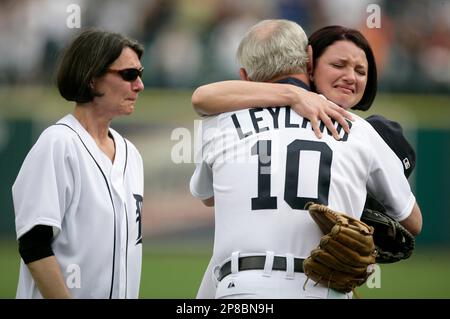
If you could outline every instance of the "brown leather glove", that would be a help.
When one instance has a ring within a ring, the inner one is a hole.
[[[324,285],[337,291],[346,293],[365,283],[371,272],[368,271],[368,266],[375,263],[376,252],[373,237],[373,228],[362,222],[343,213],[336,212],[323,205],[318,204],[308,203],[305,208],[309,210],[310,214],[325,235],[321,239],[319,247],[313,250],[308,258],[304,261],[304,270],[306,275],[315,282]]]

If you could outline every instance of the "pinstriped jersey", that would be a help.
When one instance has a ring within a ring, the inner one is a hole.
[[[110,133],[115,143],[115,158],[113,163],[98,147],[92,137],[72,115],[67,115],[56,124],[46,129],[41,135],[25,159],[12,189],[14,203],[17,239],[38,224],[52,226],[54,235],[52,243],[52,249],[59,264],[72,297],[77,298],[138,298],[142,256],[141,213],[143,197],[143,167],[141,157],[135,146],[111,128]],[[42,298],[26,265],[21,260],[17,298]]]

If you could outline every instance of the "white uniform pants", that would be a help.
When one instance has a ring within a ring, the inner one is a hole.
[[[294,272],[292,268],[285,271],[272,270],[271,258],[266,258],[265,270],[252,270],[238,271],[236,266],[239,258],[239,254],[233,254],[231,261],[231,265],[232,273],[221,280],[217,282],[217,276],[213,275],[214,279],[217,284],[216,295],[216,299],[315,299],[352,299],[352,294],[339,293],[322,285],[317,285],[311,280],[307,280],[305,273]],[[287,254],[286,259],[292,258],[292,265],[294,256]]]

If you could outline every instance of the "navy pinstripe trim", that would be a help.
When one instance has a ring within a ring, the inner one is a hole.
[[[127,287],[128,273],[128,243],[129,231],[128,226],[129,228],[128,221],[128,212],[126,204],[125,203],[125,207],[126,227],[126,241],[125,268],[125,298],[127,298],[127,291],[128,285]],[[125,181],[125,175],[127,166],[128,158],[128,147],[126,139],[122,137],[124,141],[125,145],[125,163],[123,173],[123,178]]]
[[[128,271],[128,236],[129,238],[128,229],[128,212],[126,204],[125,203],[125,208],[126,226],[126,241],[125,260],[125,299],[127,298],[127,291],[128,285],[127,287]]]
[[[127,169],[128,155],[128,146],[126,141],[124,137],[122,137],[124,141],[125,145],[125,162],[123,174],[123,177],[125,177],[126,167]]]
[[[61,123],[57,123],[54,125],[59,125],[67,127],[73,131],[78,137],[89,154],[96,164],[98,168],[102,174],[106,184],[108,190],[112,205],[114,214],[114,239],[113,252],[112,273],[111,283],[110,294],[109,299],[112,299],[113,288],[114,284],[114,280],[115,260],[116,238],[116,212],[113,200],[111,191],[107,180],[105,175],[100,166],[95,159],[85,144],[81,137],[73,128],[66,124]]]

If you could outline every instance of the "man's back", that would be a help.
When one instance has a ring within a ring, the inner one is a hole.
[[[327,134],[320,140],[315,137],[309,122],[286,107],[263,109],[253,109],[223,114],[204,120],[202,130],[203,169],[197,169],[191,182],[191,190],[200,198],[214,196],[216,223],[214,258],[216,263],[220,263],[236,251],[243,253],[256,254],[272,251],[277,255],[290,254],[305,259],[319,242],[322,234],[303,207],[308,201],[319,202],[337,210],[359,218],[363,209],[367,190],[382,199],[392,212],[400,218],[408,215],[415,200],[402,173],[402,165],[400,161],[369,124],[357,116],[349,135],[341,133],[342,141],[337,141]],[[213,183],[208,182],[208,177],[212,172]]]

